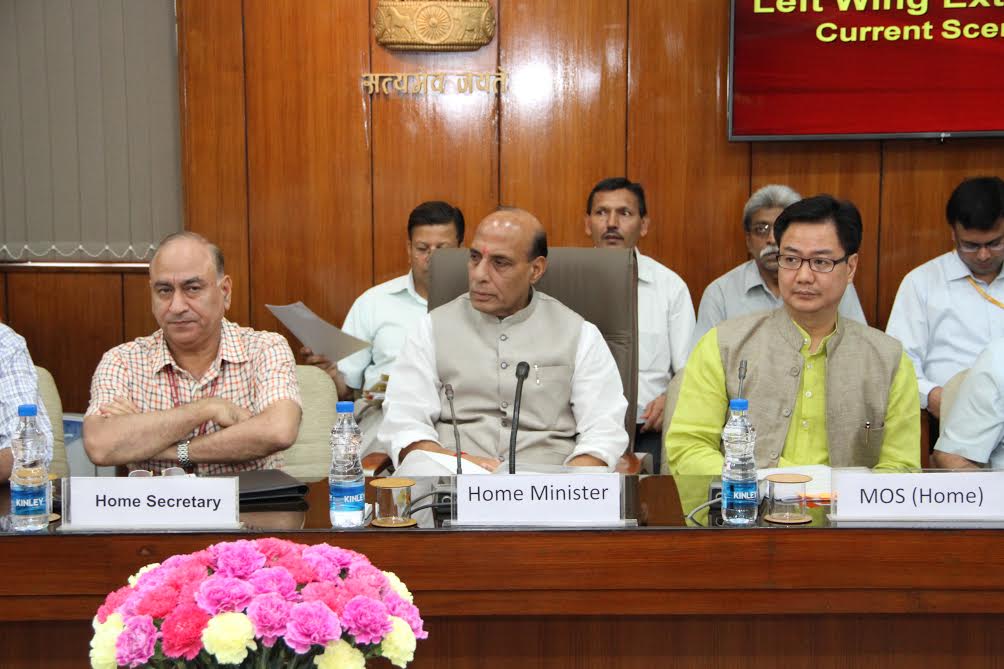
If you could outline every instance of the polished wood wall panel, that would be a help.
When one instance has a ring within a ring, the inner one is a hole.
[[[880,234],[879,315],[880,327],[884,327],[901,280],[911,269],[934,257],[952,249],[951,233],[945,218],[945,207],[952,190],[966,177],[990,175],[1004,176],[1004,141],[997,139],[955,140],[944,144],[934,140],[890,141],[883,142],[882,207],[882,225]]]
[[[749,193],[750,151],[747,143],[729,143],[726,138],[729,0],[632,0],[630,7],[630,56],[628,116],[628,174],[645,186],[652,227],[639,248],[679,273],[689,286],[696,310],[705,286],[746,257],[740,222],[742,207]]]
[[[499,203],[525,207],[539,216],[549,230],[551,245],[587,246],[581,223],[586,195],[597,179],[624,174],[646,185],[652,228],[640,248],[684,276],[697,306],[706,284],[745,259],[740,210],[753,189],[769,181],[787,182],[806,194],[826,190],[855,201],[863,211],[866,235],[856,283],[865,311],[882,328],[903,274],[951,247],[942,211],[951,189],[965,176],[1004,173],[1004,139],[934,141],[729,143],[726,139],[729,0],[592,0],[566,4],[523,0],[492,0],[499,19],[495,42],[475,52],[426,54],[391,52],[372,41],[372,0],[177,0],[185,225],[222,245],[235,289],[229,319],[264,329],[279,329],[264,305],[302,300],[327,319],[340,324],[353,300],[369,286],[405,271],[406,214],[420,201],[437,197],[462,206],[470,228]],[[7,275],[7,321],[30,329],[32,353],[58,377],[68,408],[83,408],[93,366],[106,348],[153,330],[144,278],[114,271],[81,279],[76,272],[35,280],[18,270]],[[497,66],[509,72],[509,90],[503,94],[366,95],[360,79],[364,72],[492,71]],[[75,343],[66,344],[68,327],[84,340],[84,364]],[[36,297],[46,306],[37,321],[31,306]],[[33,285],[30,300],[17,290]],[[100,283],[84,291],[80,281]]]
[[[242,2],[238,0],[177,0],[182,150],[185,227],[204,235],[223,249],[228,274],[233,278],[234,298],[228,317],[238,323],[249,325],[251,296],[247,202],[247,164],[244,92],[245,80]]]
[[[787,184],[806,197],[821,193],[828,193],[837,197],[850,200],[859,208],[863,222],[863,235],[855,284],[864,313],[872,325],[876,322],[877,286],[879,251],[881,164],[881,148],[879,142],[799,142],[795,143],[752,143],[751,192],[771,183]],[[735,230],[741,234],[740,216]]]
[[[252,266],[252,316],[255,327],[276,330],[279,324],[264,305],[301,300],[323,317],[340,323],[355,297],[373,283],[372,214],[368,103],[361,89],[361,75],[369,68],[369,3],[320,0],[248,0],[244,6],[246,61],[249,214]]]
[[[498,96],[479,91],[465,94],[449,93],[372,95],[373,242],[374,282],[379,283],[407,272],[408,264],[405,249],[407,238],[406,224],[409,213],[419,203],[429,200],[444,200],[462,209],[469,231],[466,236],[469,241],[478,220],[498,206]],[[495,72],[498,66],[498,30],[494,41],[476,51],[452,53],[423,53],[392,51],[377,45],[371,31],[371,72]],[[371,16],[376,6],[376,0],[371,0]]]
[[[8,324],[25,338],[35,364],[47,368],[56,380],[65,412],[82,412],[87,408],[90,379],[104,352],[123,341],[122,274],[45,272],[8,274]]]
[[[142,336],[148,336],[160,328],[152,314],[151,293],[148,274],[123,274],[123,324],[124,340],[129,341]],[[233,306],[227,316],[232,318]]]
[[[500,66],[509,72],[509,91],[503,94],[499,118],[501,142],[500,152],[501,204],[523,207],[536,215],[546,227],[550,246],[583,246],[589,243],[582,228],[586,198],[593,185],[602,178],[623,175],[626,169],[626,67],[628,48],[626,0],[583,0],[573,4],[518,0],[499,1]]]

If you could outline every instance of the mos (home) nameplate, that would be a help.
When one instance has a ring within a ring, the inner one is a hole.
[[[222,529],[239,528],[238,478],[179,476],[160,476],[139,478],[95,477],[74,477],[63,479],[62,498],[64,520],[61,529],[70,531],[85,530]]]
[[[835,469],[832,473],[832,483],[837,512],[830,519],[836,521],[1004,521],[1004,472],[975,471],[971,472],[887,473],[875,473],[860,470],[844,471]]]
[[[563,473],[562,474],[490,476],[457,476],[455,525],[609,526],[622,524],[622,480],[620,475],[603,473],[587,474]]]

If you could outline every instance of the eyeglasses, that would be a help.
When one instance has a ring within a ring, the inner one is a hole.
[[[985,247],[988,251],[995,252],[1004,251],[1004,237],[985,243],[979,243],[959,240],[958,243],[959,250],[968,253],[976,253]]]
[[[838,259],[833,259],[822,257],[804,258],[793,255],[778,255],[778,267],[789,270],[799,270],[804,262],[808,262],[811,270],[818,273],[828,273],[832,272],[837,264],[847,261],[850,256],[850,254]]]
[[[167,467],[162,472],[162,476],[186,476],[187,472],[182,467]],[[127,476],[130,478],[137,478],[154,477],[151,470],[137,469],[129,472]]]
[[[767,223],[760,223],[751,225],[750,231],[753,235],[757,237],[764,238],[768,237],[772,228],[772,225]]]

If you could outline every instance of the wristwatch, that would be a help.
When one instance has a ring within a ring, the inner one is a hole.
[[[181,467],[186,468],[192,467],[192,463],[189,457],[189,446],[192,440],[188,439],[184,439],[176,443],[177,459]]]

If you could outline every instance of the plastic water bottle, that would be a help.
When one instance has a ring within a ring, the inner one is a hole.
[[[329,479],[330,520],[334,528],[359,527],[364,523],[364,476],[361,461],[361,451],[362,437],[360,430],[354,419],[354,403],[349,400],[337,403],[337,420],[331,431],[331,463]]]
[[[755,440],[755,432],[747,417],[748,399],[731,399],[729,407],[730,417],[722,432],[722,439],[725,457],[722,473],[722,516],[726,525],[741,526],[751,526],[756,523],[758,503],[758,491],[756,467],[754,458]]]
[[[36,428],[37,405],[32,404],[18,406],[20,422],[17,432],[12,441],[13,466],[10,480],[12,525],[16,531],[39,531],[47,528],[49,516],[49,490],[48,469],[45,457],[45,437]]]

